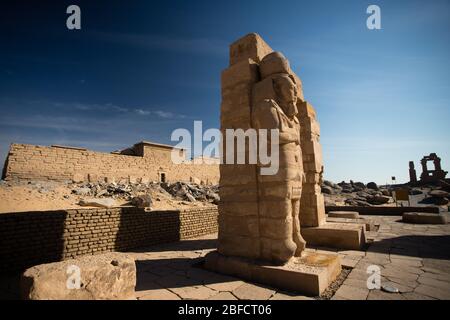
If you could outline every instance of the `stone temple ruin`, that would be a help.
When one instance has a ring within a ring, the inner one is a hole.
[[[41,146],[25,144],[11,144],[9,152],[3,170],[2,179],[7,180],[43,180],[85,182],[117,182],[134,183],[138,182],[147,183],[151,181],[168,182],[173,181],[196,182],[203,184],[217,184],[219,179],[218,160],[214,163],[212,158],[208,158],[208,164],[199,162],[194,159],[190,160],[186,159],[186,150],[163,144],[146,141],[141,141],[126,149],[109,153],[92,151],[82,148],[58,145],[46,146]],[[176,152],[185,161],[179,164],[171,162],[171,152]]]
[[[410,183],[415,184],[419,182],[422,183],[435,183],[441,180],[445,179],[448,172],[441,169],[441,158],[438,157],[436,153],[429,153],[431,155],[425,156],[421,159],[422,173],[420,177],[420,181],[417,180],[417,176],[413,161],[409,161],[409,167]],[[426,163],[432,161],[434,166],[434,170],[429,170]]]
[[[289,289],[318,294],[334,280],[341,270],[339,258],[333,256],[304,253],[305,243],[348,249],[360,249],[365,242],[364,225],[343,223],[326,223],[324,201],[320,186],[323,172],[322,153],[319,141],[320,131],[314,108],[304,99],[301,80],[292,70],[287,59],[280,52],[274,52],[258,34],[249,34],[232,44],[230,48],[230,65],[222,74],[221,130],[232,129],[279,129],[279,171],[274,175],[262,175],[260,170],[265,166],[258,164],[220,164],[219,240],[218,251],[207,256],[206,267],[213,270]],[[224,153],[229,152],[224,141]]]

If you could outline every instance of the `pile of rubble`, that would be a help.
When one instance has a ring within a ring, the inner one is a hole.
[[[219,189],[218,185],[214,186],[207,186],[196,184],[191,184],[180,182],[175,183],[171,184],[162,183],[161,186],[163,188],[170,194],[174,197],[193,202],[194,201],[207,201],[212,203],[218,205],[220,200],[219,193]]]
[[[114,203],[114,200],[117,199],[129,201],[129,204],[139,207],[151,207],[153,202],[152,195],[158,195],[172,198],[184,201],[193,202],[197,201],[213,203],[217,205],[219,202],[218,186],[208,186],[192,183],[176,182],[171,184],[154,182],[146,183],[131,183],[127,184],[109,183],[89,183],[79,184],[72,189],[72,193],[79,196],[94,198],[90,200],[81,200],[79,204],[93,206],[93,201],[98,202],[98,206],[106,206],[105,204]],[[159,196],[153,200],[160,201]]]
[[[426,197],[419,203],[426,204],[432,204],[441,206],[442,205],[448,205],[449,203],[450,193],[440,189],[434,189],[429,192],[427,197]]]
[[[362,206],[381,205],[394,202],[390,190],[378,187],[376,183],[371,182],[366,185],[361,182],[355,182],[351,181],[348,183],[344,181],[340,183],[336,184],[330,181],[325,180],[321,187],[322,192],[326,197],[332,195],[338,195],[344,198],[345,204],[352,206]]]

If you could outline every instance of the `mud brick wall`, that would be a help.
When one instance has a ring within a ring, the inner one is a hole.
[[[195,164],[191,162],[180,164],[174,164],[171,160],[171,149],[145,146],[142,155],[131,155],[97,152],[84,149],[65,147],[54,147],[23,144],[12,144],[3,171],[4,180],[45,180],[66,181],[70,180],[79,181],[114,181],[118,182],[122,180],[144,182],[160,180],[160,174],[165,173],[166,181],[190,181],[193,177],[205,183],[217,184],[219,180],[219,164]]]
[[[135,248],[187,239],[217,232],[217,220],[218,212],[216,207],[212,207],[179,211],[155,211],[147,212],[143,209],[124,207],[125,208],[68,210],[39,212],[25,212],[0,214],[0,272],[20,271],[33,265],[64,260],[84,255],[89,255],[112,251],[124,251]]]

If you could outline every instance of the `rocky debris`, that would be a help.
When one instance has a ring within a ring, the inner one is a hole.
[[[80,187],[82,188],[77,188],[72,190],[72,193],[78,195],[84,196],[92,194],[91,193],[91,189],[87,187]]]
[[[150,195],[141,195],[132,198],[131,203],[134,206],[141,208],[151,207],[153,203],[153,202]]]
[[[81,206],[95,207],[106,208],[111,208],[117,205],[116,204],[114,200],[115,199],[109,198],[103,198],[99,199],[92,199],[80,200],[78,204]]]
[[[60,262],[37,265],[26,270],[21,277],[20,285],[22,297],[28,300],[116,300],[135,299],[135,294],[134,290],[136,283],[136,268],[134,259],[128,255],[120,253],[108,253],[91,256],[86,256],[75,259],[67,260]],[[76,278],[79,271],[80,278]]]
[[[330,181],[326,180],[324,180],[323,183],[324,186],[327,186],[332,188],[333,189],[343,189],[340,186]]]
[[[374,182],[370,182],[367,184],[367,188],[370,189],[378,191],[379,189],[378,185]]]
[[[413,188],[415,189],[410,189],[409,192],[410,195],[418,195],[423,194],[423,191]]]
[[[334,192],[333,193],[333,188],[332,188],[328,186],[324,185],[325,186],[321,186],[321,192],[324,194],[333,194]]]
[[[350,206],[371,206],[371,204],[366,201],[352,198],[347,198],[344,203]]]
[[[363,206],[382,205],[387,203],[391,203],[394,201],[391,195],[391,191],[385,188],[381,188],[372,182],[366,185],[361,182],[353,182],[351,179],[349,183],[344,181],[336,184],[330,181],[324,180],[321,187],[322,192],[325,196],[326,205],[335,205],[328,197],[332,197],[336,201],[342,200],[341,201],[350,206]]]
[[[194,183],[176,182],[171,184],[155,182],[141,183],[117,183],[113,182],[109,183],[103,182],[93,183],[89,183],[79,184],[72,188],[72,193],[76,195],[93,197],[97,199],[111,198],[112,199],[122,199],[127,201],[131,204],[138,207],[151,207],[152,202],[151,195],[156,193],[165,194],[169,197],[185,201],[192,202],[199,201],[212,203],[217,205],[221,201],[218,193],[219,189],[218,186],[210,186]]]
[[[449,200],[448,198],[434,197],[427,197],[425,198],[418,203],[425,204],[430,204],[439,205],[437,206],[445,205],[449,204]]]
[[[380,195],[374,195],[367,198],[367,202],[374,205],[380,205],[385,204],[389,202],[391,198],[386,196]]]
[[[448,198],[450,195],[448,192],[442,190],[436,189],[429,192],[429,196],[439,198]]]
[[[426,197],[419,202],[422,204],[431,204],[440,206],[449,204],[449,200],[450,194],[447,192],[443,190],[437,189],[435,189],[430,191]]]
[[[218,186],[208,186],[191,183],[177,182],[172,184],[162,184],[162,187],[171,195],[176,198],[192,202],[195,201],[206,201],[211,202],[217,204],[220,200],[218,192]]]
[[[366,189],[366,185],[365,187],[364,183],[360,182],[352,182],[351,184],[353,188],[353,190],[358,191],[362,191]]]

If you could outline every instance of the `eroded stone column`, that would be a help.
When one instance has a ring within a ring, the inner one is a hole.
[[[258,212],[257,177],[257,164],[226,164],[220,164],[220,196],[221,200],[219,206],[219,241],[218,252],[227,256],[237,256],[251,258],[260,258],[260,230]],[[223,158],[225,163],[228,153],[235,152],[234,163],[236,163],[237,146],[227,145],[225,137],[227,129],[241,129],[245,131],[251,127],[252,88],[259,79],[258,62],[268,53],[273,50],[256,34],[249,34],[232,44],[230,48],[230,66],[222,74],[221,130],[223,135]],[[248,154],[246,154],[246,163],[248,159]]]
[[[320,135],[320,127],[316,117],[316,113],[312,105],[304,100],[298,103],[300,125],[301,127],[301,145],[303,157],[303,165],[306,179],[303,184],[302,197],[300,208],[300,219],[302,227],[316,227],[324,223],[326,218],[325,213],[324,197],[321,192],[321,184],[323,169],[322,149],[319,141]]]

